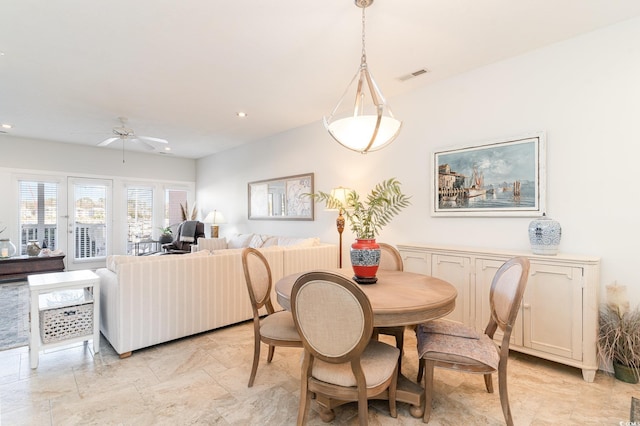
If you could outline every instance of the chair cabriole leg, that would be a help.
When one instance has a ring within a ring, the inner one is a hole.
[[[424,369],[426,370],[424,374],[424,381],[425,403],[423,419],[423,423],[429,423],[430,415],[432,407],[433,385],[434,378],[435,362],[430,360],[420,360],[424,362]]]
[[[506,365],[502,366],[501,364],[498,376],[499,376],[499,391],[501,404],[506,423],[509,426],[513,426],[513,421],[509,405],[507,385]]]
[[[274,355],[275,347],[274,345],[269,345],[269,347],[267,361],[269,364],[272,360]]]
[[[250,377],[248,387],[252,387],[253,386],[258,366],[260,354],[260,337],[256,334],[254,337],[254,354],[252,368]]]

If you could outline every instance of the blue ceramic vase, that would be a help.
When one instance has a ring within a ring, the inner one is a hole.
[[[547,255],[556,255],[558,252],[558,248],[561,238],[561,227],[559,222],[548,217],[543,212],[543,216],[530,222],[528,230],[531,247],[534,254]]]

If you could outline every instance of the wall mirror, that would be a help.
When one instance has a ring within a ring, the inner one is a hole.
[[[314,192],[314,173],[303,174],[252,182],[248,183],[248,218],[262,220],[314,220],[314,203],[312,198],[307,195]]]

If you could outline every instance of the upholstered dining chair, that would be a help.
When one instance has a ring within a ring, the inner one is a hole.
[[[423,421],[428,423],[431,411],[433,389],[434,367],[446,368],[466,372],[483,374],[486,388],[489,393],[493,393],[492,373],[498,371],[500,401],[507,425],[514,425],[508,399],[507,384],[507,365],[511,333],[518,313],[528,278],[529,260],[523,257],[516,257],[507,261],[499,268],[492,281],[489,298],[490,306],[490,320],[483,334],[478,333],[473,329],[454,323],[442,320],[422,324],[417,327],[417,343],[419,360],[418,383],[424,374],[425,407]],[[503,334],[499,348],[494,341],[494,334],[499,327]]]
[[[303,425],[306,421],[307,408],[312,395],[316,395],[316,401],[322,407],[321,396],[342,401],[358,401],[359,425],[368,425],[368,399],[388,391],[390,415],[397,418],[396,399],[398,348],[370,338],[373,327],[373,312],[367,296],[354,282],[340,275],[325,271],[313,271],[301,275],[294,284],[291,295],[291,307],[295,323],[303,342],[304,354],[302,365],[300,402],[297,425]]]
[[[380,270],[403,271],[404,267],[401,255],[395,247],[389,244],[383,243],[378,243],[381,253],[379,267]],[[395,327],[375,327],[374,330],[373,335],[376,339],[378,334],[394,336],[396,341],[396,347],[402,351],[403,349],[405,326],[397,326]],[[402,354],[399,363],[399,371],[401,368],[401,364]]]
[[[253,312],[254,338],[254,354],[251,373],[247,387],[253,386],[259,362],[261,342],[268,345],[268,351],[267,362],[272,362],[276,346],[295,347],[302,347],[302,343],[294,323],[291,313],[287,311],[276,312],[271,301],[272,277],[270,267],[264,255],[254,248],[245,248],[242,253],[242,262],[245,278]],[[268,314],[260,319],[260,310],[263,306]]]

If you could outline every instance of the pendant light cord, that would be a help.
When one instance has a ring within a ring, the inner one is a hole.
[[[362,7],[362,45],[361,62],[361,66],[364,65],[366,66],[366,60],[365,39],[365,11],[366,7]]]

